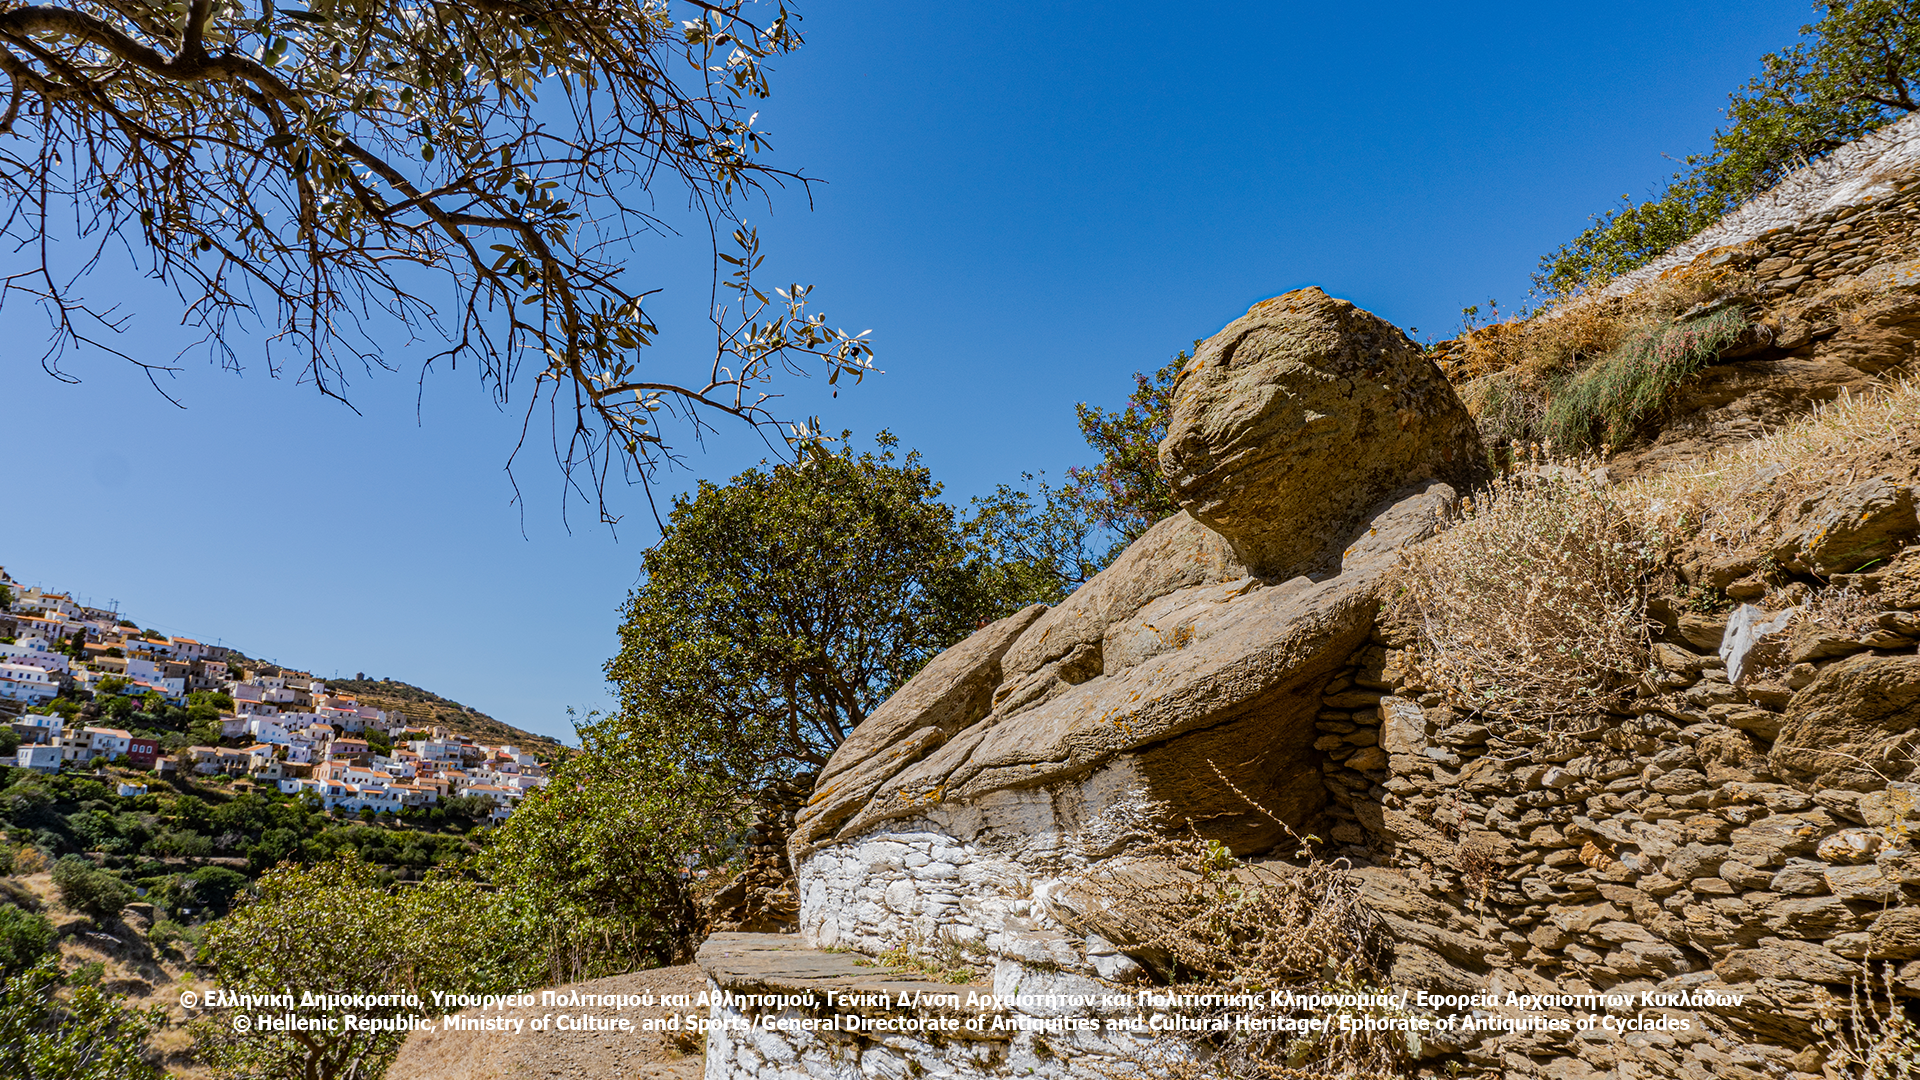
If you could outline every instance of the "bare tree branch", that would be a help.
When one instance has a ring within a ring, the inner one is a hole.
[[[0,235],[26,263],[0,272],[0,305],[15,297],[42,307],[52,332],[42,364],[58,378],[66,349],[100,347],[156,376],[176,369],[103,343],[127,325],[122,315],[82,299],[75,285],[117,243],[174,290],[212,358],[235,370],[258,333],[270,374],[294,366],[299,379],[344,402],[351,372],[390,368],[394,343],[440,342],[421,370],[470,359],[499,404],[524,396],[527,421],[546,402],[564,490],[586,497],[610,523],[609,483],[641,482],[675,458],[664,425],[699,439],[711,413],[749,423],[772,442],[818,439],[817,424],[776,415],[772,379],[822,369],[831,381],[872,371],[868,339],[829,327],[802,284],[767,293],[754,279],[764,260],[757,233],[738,224],[737,200],[810,178],[768,165],[752,102],[769,95],[766,61],[801,46],[798,18],[781,0],[482,0],[466,3],[315,0],[309,9],[225,0],[191,0],[182,11],[125,0],[10,5],[0,0],[0,194]],[[712,355],[674,363],[645,354],[659,333],[644,304],[659,288],[625,283],[640,239],[674,230],[647,208],[677,188],[716,241]],[[52,214],[78,209],[81,257],[55,260]],[[453,303],[432,300],[436,282],[452,285]]]

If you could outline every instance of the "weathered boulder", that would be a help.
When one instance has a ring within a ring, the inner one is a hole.
[[[1313,571],[1344,546],[1351,523],[1377,502],[1419,480],[1439,479],[1461,488],[1482,476],[1487,461],[1471,417],[1441,373],[1402,331],[1352,304],[1309,287],[1262,302],[1200,346],[1175,383],[1173,414],[1159,456],[1177,501],[1199,520],[1225,536],[1243,562],[1268,576],[1282,578]]]
[[[1250,571],[1237,560],[1224,538],[1182,511],[1152,527],[1108,568],[1042,616],[1010,646],[1002,665],[1004,682],[995,697],[995,708],[1002,717],[1056,695],[1064,685],[1079,683],[1106,670],[1107,637],[1112,629],[1137,612],[1156,627],[1169,620],[1147,618],[1149,606],[1174,593],[1191,602],[1183,590],[1247,577]],[[1143,659],[1132,642],[1116,642],[1114,667],[1124,667]]]
[[[1813,682],[1794,694],[1770,756],[1770,769],[1782,779],[1811,786],[1871,790],[1884,787],[1888,779],[1905,779],[1914,768],[1911,749],[1920,742],[1920,657],[1909,655],[1886,656],[1863,653],[1825,666]]]
[[[821,849],[883,829],[921,830],[993,845],[1031,866],[1057,859],[1117,801],[1143,794],[1241,852],[1262,852],[1318,813],[1328,798],[1313,745],[1322,686],[1368,640],[1383,583],[1403,546],[1431,535],[1458,497],[1454,482],[1477,478],[1486,460],[1472,423],[1440,374],[1398,330],[1351,305],[1311,288],[1265,302],[1210,341],[1180,379],[1173,429],[1161,452],[1193,511],[1163,520],[1061,605],[996,623],[937,659],[856,730],[828,764],[790,842],[796,866]]]
[[[797,835],[815,838],[835,828],[874,796],[880,785],[906,765],[941,746],[949,738],[983,718],[989,710],[994,688],[1000,684],[1003,657],[1011,644],[1047,609],[1034,605],[983,628],[937,656],[852,731],[823,770],[810,801],[798,818]]]
[[[1377,590],[1402,545],[1430,535],[1456,497],[1452,489],[1436,482],[1376,510],[1334,574],[1319,583],[1301,577],[1269,586],[1250,578],[1178,588],[1123,618],[1077,631],[1078,649],[1113,640],[1128,666],[1104,666],[1072,683],[1062,676],[1042,699],[996,696],[1000,705],[957,733],[903,716],[887,703],[837,751],[796,827],[795,859],[823,844],[905,818],[934,816],[970,835],[1057,835],[1092,822],[1117,795],[1141,788],[1240,851],[1265,851],[1284,836],[1281,826],[1247,799],[1294,825],[1310,818],[1326,800],[1312,751],[1314,718],[1327,677],[1367,640],[1378,605]],[[1124,588],[1101,579],[1130,571],[1138,561],[1120,560],[1083,588],[1098,595]]]

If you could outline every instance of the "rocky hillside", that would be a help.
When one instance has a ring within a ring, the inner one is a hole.
[[[1454,385],[1394,327],[1312,288],[1265,301],[1202,345],[1181,375],[1160,461],[1181,507],[1068,600],[990,625],[936,659],[851,735],[824,770],[789,839],[803,958],[780,938],[733,935],[701,955],[723,987],[799,990],[839,952],[960,957],[998,987],[1099,997],[1142,980],[1213,994],[1286,985],[1306,993],[1373,989],[1453,996],[1452,1004],[1388,1010],[1410,1038],[1161,1037],[1161,1053],[1204,1053],[1246,1076],[1305,1066],[1330,1075],[1853,1077],[1920,1048],[1900,1009],[1920,999],[1920,849],[1912,839],[1920,768],[1920,390],[1920,263],[1920,177],[1903,145],[1874,159],[1907,169],[1811,202],[1808,216],[1694,255],[1623,295],[1596,295],[1533,320],[1489,327],[1437,351]],[[1016,1023],[984,1050],[861,1039],[836,1050],[870,1074],[920,1066],[967,1076],[1088,1077],[1139,1064],[1133,1050],[1096,1037],[1066,1043]],[[828,1047],[802,1032],[771,1046],[730,1038],[709,1046],[709,1076],[766,1078]],[[1312,1007],[1257,1008],[1279,1031],[1313,1018]]]
[[[1898,123],[1798,174],[1673,254],[1610,285],[1526,319],[1494,324],[1437,346],[1434,352],[1476,417],[1489,448],[1504,458],[1530,444],[1551,443],[1560,455],[1592,450],[1605,454],[1615,479],[1688,463],[1715,448],[1749,441],[1844,393],[1857,393],[1909,374],[1920,333],[1920,117]]]
[[[440,726],[456,734],[470,736],[477,741],[493,744],[507,741],[545,759],[563,750],[562,744],[551,737],[535,734],[497,720],[488,715],[419,687],[392,679],[340,679],[327,681],[330,689],[353,695],[361,704],[406,715],[411,723],[420,727]]]
[[[1860,174],[1791,189],[1635,283],[1423,352],[1390,324],[1314,288],[1265,300],[1200,346],[1178,380],[1160,462],[1180,507],[1068,599],[988,625],[932,661],[848,737],[791,820],[787,860],[759,858],[754,888],[783,934],[719,933],[699,953],[707,978],[744,996],[715,1006],[704,1075],[714,1080],[940,1075],[970,1080],[1115,1076],[1365,1076],[1810,1080],[1891,1075],[1920,1055],[1920,806],[1920,261],[1920,123],[1843,156]],[[919,1035],[880,987],[932,994],[939,981],[967,988],[935,1011],[965,1036]],[[1153,1009],[1190,1026],[1127,1028]],[[1126,994],[1186,994],[1135,1010]],[[846,998],[874,1029],[848,1031]]]

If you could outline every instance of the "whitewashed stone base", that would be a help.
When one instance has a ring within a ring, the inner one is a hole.
[[[1082,1031],[989,1033],[968,1037],[832,1031],[784,1031],[768,1029],[766,1020],[797,1020],[809,1015],[799,1010],[750,1010],[715,1004],[711,1009],[705,1061],[705,1080],[1003,1080],[1104,1080],[1127,1061],[1152,1052],[1153,1039]],[[1042,993],[1042,986],[1058,989],[1057,976],[1028,969],[1023,976],[1004,963],[996,974],[995,992],[1025,984],[1025,993]],[[718,999],[719,985],[709,982]]]
[[[874,954],[907,942],[931,947],[945,939],[978,945],[989,954],[1078,969],[1087,965],[1081,948],[1064,952],[1049,939],[1062,936],[1047,909],[1047,894],[1060,878],[1084,869],[1089,858],[1105,855],[1115,811],[1139,800],[1141,780],[1131,760],[1122,758],[1069,788],[1001,791],[964,806],[945,806],[802,856],[796,866],[802,943],[811,948],[846,948]],[[1050,940],[1042,945],[1028,939],[1036,931]]]

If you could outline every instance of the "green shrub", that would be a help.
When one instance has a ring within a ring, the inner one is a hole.
[[[163,1080],[163,1070],[142,1058],[144,1039],[165,1023],[160,1009],[137,1011],[126,1007],[122,998],[106,994],[95,987],[81,987],[68,994],[60,994],[61,977],[57,965],[48,960],[0,982],[0,1076],[47,1080],[91,1080],[110,1077],[116,1080]]]
[[[30,967],[49,951],[56,937],[53,927],[45,917],[10,904],[0,904],[0,980],[9,977]]]
[[[163,830],[148,841],[144,848],[145,854],[158,857],[205,857],[213,852],[213,844],[210,838],[200,833],[184,829],[169,828]]]
[[[1720,351],[1738,339],[1751,324],[1737,308],[1729,308],[1673,325],[1640,327],[1597,362],[1568,379],[1550,396],[1541,431],[1559,453],[1574,453],[1597,447],[1614,448],[1627,441],[1642,420],[1659,412],[1672,390],[1703,369]]]
[[[100,922],[111,920],[136,897],[133,888],[113,875],[94,867],[93,863],[84,857],[71,855],[58,860],[53,869],[52,878],[63,904]]]
[[[234,898],[249,886],[249,881],[245,875],[225,867],[214,866],[200,868],[186,876],[200,902],[223,913],[231,907]]]

